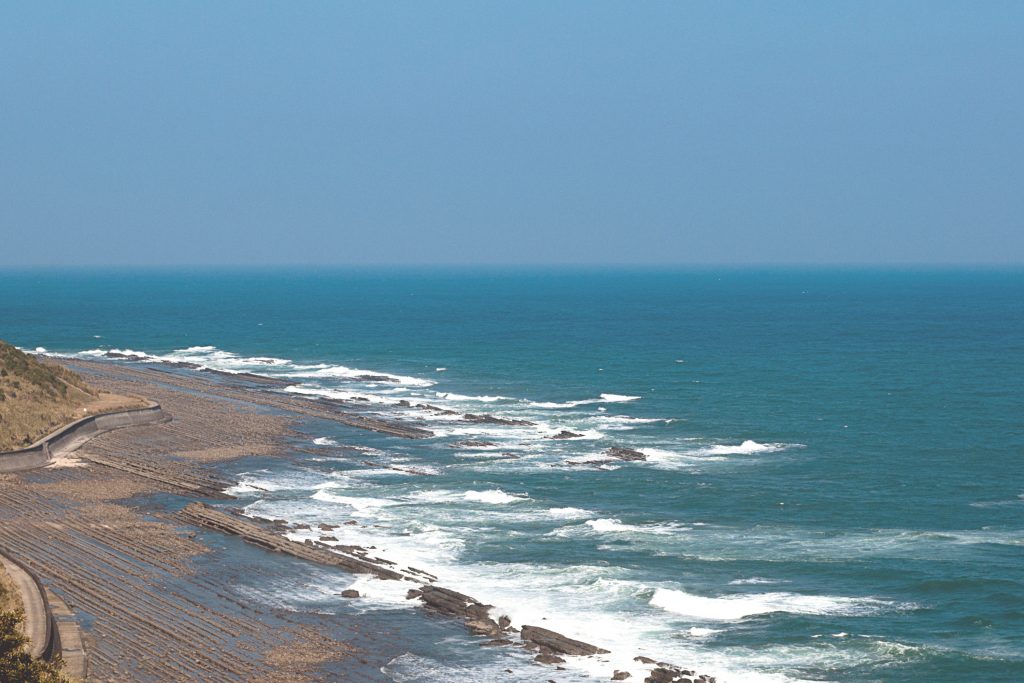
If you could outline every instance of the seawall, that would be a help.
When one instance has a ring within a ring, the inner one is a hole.
[[[155,402],[147,407],[129,410],[89,416],[71,423],[49,434],[26,448],[12,451],[0,452],[0,473],[18,472],[45,466],[58,455],[73,451],[91,438],[104,432],[125,427],[160,423],[171,420]]]

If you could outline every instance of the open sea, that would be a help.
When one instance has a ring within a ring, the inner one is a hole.
[[[294,458],[246,460],[228,466],[242,483],[232,490],[249,515],[310,523],[363,522],[334,531],[341,543],[376,546],[379,555],[432,572],[446,585],[498,606],[518,624],[540,624],[613,650],[603,661],[570,659],[565,671],[526,665],[522,653],[480,646],[459,628],[425,632],[384,670],[395,681],[609,680],[613,668],[638,670],[632,658],[642,653],[733,682],[1024,682],[1024,270],[362,270],[0,271],[0,337],[25,349],[92,358],[109,351],[288,378],[296,395],[356,399],[387,415],[418,417],[437,437],[415,442],[318,421],[303,422]],[[367,612],[374,621],[425,619],[403,598],[407,586],[294,565],[297,573],[290,582],[233,587],[269,604]],[[528,425],[476,424],[451,415],[408,410],[401,401],[532,422]],[[644,461],[606,459],[609,447],[636,449]],[[369,597],[343,606],[335,593],[351,585]],[[365,457],[420,474],[363,465]]]

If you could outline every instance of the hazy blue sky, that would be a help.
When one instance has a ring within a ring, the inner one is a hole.
[[[1021,263],[1024,259],[1024,2],[559,2],[257,3],[255,2],[8,2],[0,10],[0,264],[413,263]]]

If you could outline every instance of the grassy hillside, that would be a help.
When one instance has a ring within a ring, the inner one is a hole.
[[[143,403],[138,399],[117,396],[96,390],[88,386],[77,374],[55,363],[43,363],[0,340],[0,451],[25,447],[60,426],[92,412],[102,412]]]

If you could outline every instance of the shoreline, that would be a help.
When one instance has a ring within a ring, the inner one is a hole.
[[[187,584],[202,580],[209,591],[217,584],[195,574],[193,559],[210,552],[185,525],[231,533],[255,545],[307,561],[409,583],[408,600],[423,604],[424,612],[442,615],[464,624],[471,635],[488,639],[483,645],[524,648],[538,664],[560,665],[566,658],[606,653],[606,649],[527,624],[513,626],[509,617],[490,614],[491,606],[438,584],[428,568],[400,568],[357,547],[339,549],[312,540],[301,543],[285,539],[286,524],[267,524],[212,508],[194,500],[230,498],[223,492],[234,483],[214,466],[254,455],[279,456],[295,449],[285,444],[293,425],[306,418],[323,419],[400,438],[423,438],[420,427],[359,414],[360,406],[341,401],[312,400],[269,391],[275,385],[243,374],[219,373],[200,376],[188,367],[177,371],[105,361],[61,360],[102,388],[134,392],[165,404],[174,421],[99,434],[60,466],[23,474],[30,486],[77,502],[79,511],[104,518],[100,526],[145,527],[147,532],[131,540],[99,534],[111,553],[120,552],[128,542],[142,543],[136,558]],[[149,636],[148,651],[160,659],[186,648],[205,648],[205,640],[171,628],[161,635],[147,634],[133,618],[156,625],[172,604],[149,613],[111,583],[132,569],[101,555],[81,549],[95,563],[111,565],[89,579],[94,590],[83,589],[81,576],[53,576],[54,557],[32,548],[28,539],[12,530],[0,530],[0,544],[9,539],[59,591],[68,590],[71,604],[95,620],[86,633],[96,644],[94,681],[121,670],[128,649],[117,639]],[[210,660],[232,660],[229,667],[207,661],[197,668],[179,658],[178,672],[202,680],[245,680],[248,671],[260,671],[262,676],[279,676],[281,664],[270,666],[268,657],[229,657],[225,642]],[[713,681],[690,670],[638,655],[636,660],[652,682]],[[246,614],[251,640],[277,642],[254,650],[296,647],[279,641],[266,621]],[[317,671],[337,662],[329,647],[314,647],[316,662],[307,661],[298,677],[279,680],[316,680]],[[141,501],[159,494],[172,494],[177,512],[168,513]],[[104,600],[124,603],[127,620],[97,615],[104,605]],[[40,501],[19,500],[30,511],[55,505],[45,494]],[[10,511],[4,496],[10,489],[0,477],[0,519]],[[187,599],[175,609],[209,608],[203,601]],[[227,624],[237,620],[235,607],[225,607],[220,616]],[[156,672],[135,672],[136,680],[158,680]],[[108,630],[95,628],[96,621],[118,622]],[[624,680],[624,672],[608,670],[614,680]],[[151,586],[141,584],[134,589],[153,595]],[[82,528],[67,528],[66,533],[81,534]],[[308,633],[296,641],[309,645]],[[409,409],[431,410],[433,406],[413,406]],[[377,666],[374,675],[387,680]],[[95,481],[102,470],[103,482]]]
[[[0,475],[0,545],[39,575],[46,587],[64,599],[82,628],[92,681],[225,680],[307,681],[331,679],[325,671],[343,664],[372,678],[382,664],[364,646],[357,650],[344,641],[353,639],[366,640],[354,626],[311,614],[269,613],[228,593],[208,566],[198,569],[202,556],[218,557],[220,552],[170,516],[154,497],[186,502],[200,494],[189,483],[217,476],[205,463],[230,460],[254,453],[284,452],[290,419],[231,406],[228,401],[167,391],[154,384],[130,383],[115,377],[89,377],[91,384],[142,389],[130,392],[157,400],[176,420],[98,434],[58,466]],[[116,457],[138,466],[132,471],[112,466]]]

